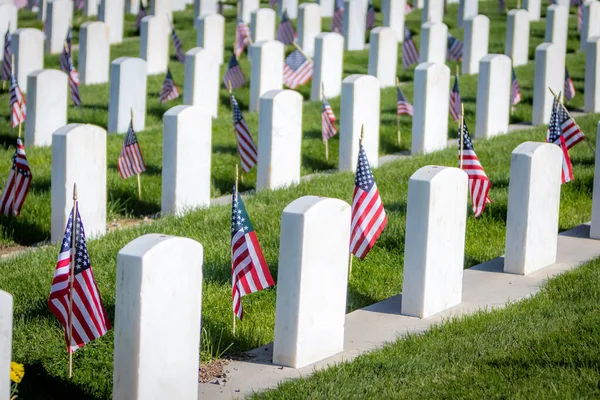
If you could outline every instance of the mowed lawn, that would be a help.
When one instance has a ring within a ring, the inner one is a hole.
[[[140,201],[137,196],[137,183],[135,178],[121,180],[117,170],[117,161],[123,140],[123,135],[109,135],[107,145],[107,211],[109,221],[127,218],[141,218],[160,212],[162,155],[162,115],[171,107],[182,104],[182,98],[160,105],[158,99],[164,75],[148,76],[148,95],[146,129],[137,134],[147,166],[147,171],[141,175],[143,197]],[[31,190],[21,215],[18,219],[0,216],[0,249],[17,245],[31,245],[49,240],[51,220],[51,147],[26,148],[34,177]],[[211,184],[213,198],[230,192],[234,182],[234,168],[238,160],[236,142],[232,126],[228,92],[222,86],[220,96],[219,117],[213,121]],[[337,168],[339,137],[334,137],[329,144],[329,161],[325,160],[325,150],[321,137],[320,102],[306,101],[303,112],[302,175]],[[397,143],[396,114],[396,89],[390,88],[381,91],[380,155],[390,154],[411,149],[411,117],[401,116],[401,144]],[[78,109],[69,106],[69,123],[91,123],[106,128],[108,123],[109,84],[80,86],[83,106]],[[0,186],[5,183],[14,150],[16,133],[10,127],[7,91],[0,91],[0,114]],[[498,12],[496,2],[481,2],[479,12],[490,16],[491,22],[489,53],[504,53],[506,16]],[[512,117],[513,122],[530,121],[533,88],[534,64],[516,68],[524,99]],[[572,54],[579,48],[578,35],[575,30],[576,16],[571,14],[568,48],[570,52],[567,63],[578,91],[582,91],[585,59],[583,54]],[[139,57],[139,40],[135,31],[135,16],[126,15],[125,40],[121,45],[111,47],[111,60],[124,56]],[[460,86],[465,107],[466,121],[474,129],[477,86],[477,75],[461,77]],[[186,51],[195,46],[196,32],[193,27],[192,9],[175,14],[175,26]],[[344,59],[344,77],[353,74],[367,74],[368,50],[346,53]],[[223,74],[231,53],[235,27],[235,9],[226,9],[226,61],[221,68]],[[530,60],[534,55],[535,47],[544,41],[545,21],[531,23]],[[413,99],[412,79],[415,65],[404,72],[399,58],[398,73],[409,101]],[[445,21],[451,33],[462,39],[462,32],[456,26],[457,5],[450,5]],[[183,89],[184,65],[175,61],[173,45],[171,48],[171,69],[176,83]],[[419,45],[420,12],[415,11],[407,16],[407,25],[416,33],[415,40]],[[19,14],[21,26],[42,27],[34,13],[24,11]],[[234,92],[243,111],[248,108],[249,87],[249,83]],[[240,183],[240,190],[244,191],[255,188],[256,173],[254,168]],[[243,112],[257,142],[258,113]],[[59,55],[46,55],[45,68],[59,68]],[[74,22],[74,43],[78,43],[78,27],[86,20],[77,13]],[[246,77],[250,77],[250,65],[245,53],[239,60]],[[329,99],[335,114],[340,117],[340,98]],[[298,89],[306,100],[310,95],[310,83]],[[569,106],[576,108],[583,106],[583,96],[577,96]],[[330,19],[323,19],[323,31],[329,31]],[[382,24],[382,13],[377,13],[377,24]],[[454,74],[456,63],[452,61],[449,65]],[[74,52],[74,62],[77,66],[78,52]],[[293,47],[288,45],[287,52],[291,52]],[[508,5],[517,6],[515,0]]]
[[[26,375],[20,388],[23,399],[74,398],[109,399],[112,391],[113,332],[77,351],[74,357],[74,378],[67,379],[68,366],[62,327],[48,310],[47,300],[58,250],[57,246],[50,246],[1,262],[0,267],[0,288],[14,295],[15,301],[13,359],[26,364]],[[91,262],[110,320],[114,321],[116,256],[123,246],[140,235],[154,232],[189,237],[199,241],[205,248],[203,307],[203,329],[202,359],[206,361],[231,344],[230,353],[249,350],[273,340],[276,293],[272,288],[244,298],[245,319],[237,324],[236,336],[231,335],[230,207],[223,206],[194,211],[181,218],[167,217],[130,229],[115,231],[89,243]],[[348,288],[348,312],[402,292],[402,282],[404,235],[408,178],[419,168],[426,165],[456,166],[456,148],[386,164],[374,172],[390,222],[366,261],[355,260]],[[490,196],[493,201],[479,220],[468,217],[465,268],[501,255],[504,247],[510,161],[510,152],[523,141],[544,141],[546,128],[541,127],[473,143],[492,184]],[[148,129],[139,135],[150,170],[143,175],[144,201],[138,202],[135,180],[121,181],[115,168],[123,136],[109,136],[109,209],[111,218],[137,217],[160,211],[161,113],[181,102],[160,106],[156,99],[163,76],[149,78]],[[280,214],[287,204],[304,195],[335,197],[351,202],[354,176],[350,173],[324,174],[289,189],[261,192],[244,200],[271,270],[277,278]],[[17,220],[1,219],[4,245],[35,243],[48,238],[50,226],[50,147],[28,150],[34,173],[34,189],[25,205],[23,215]],[[594,156],[586,145],[582,144],[571,150],[576,180],[562,187],[560,229],[566,230],[590,219]],[[520,302],[508,310],[498,312],[480,322],[455,322],[422,338],[415,338],[414,357],[437,344],[441,352],[451,349],[456,336],[466,343],[475,343],[479,333],[469,327],[474,324],[494,332],[497,318],[509,326],[514,310],[534,314],[531,321],[543,321],[547,314]],[[213,195],[228,193],[233,183],[233,169],[237,160],[226,91],[222,90],[220,116],[213,124]],[[337,165],[337,138],[331,142],[329,163],[324,162],[320,131],[320,103],[304,103],[303,173],[332,169]],[[410,149],[410,119],[402,118],[403,141],[400,147],[396,144],[395,89],[382,90],[381,155]],[[70,119],[106,126],[107,118],[108,84],[82,88],[82,97],[90,105],[81,110],[70,110]],[[492,19],[490,52],[503,52],[505,16],[498,14],[496,2],[480,3],[480,10]],[[534,65],[530,64],[517,70],[524,93],[524,102],[513,117],[514,121],[530,121]],[[572,103],[573,108],[581,108],[584,70],[583,55],[570,53],[567,62],[579,93]],[[476,76],[460,78],[468,123],[474,129]],[[5,150],[0,152],[0,171],[8,171],[15,136],[8,133],[7,106],[0,127]],[[195,40],[190,11],[175,14],[175,21],[185,46]],[[368,51],[345,55],[345,74],[366,73]],[[422,359],[423,367],[408,384],[436,380],[443,373],[427,367],[427,359]],[[591,142],[595,143],[598,114],[577,120]],[[131,40],[113,49],[112,56],[137,54],[139,41]],[[532,24],[531,57],[536,44],[542,42],[544,22]],[[573,283],[571,292],[592,302],[597,293]],[[411,71],[403,72],[399,70],[408,98],[412,99]],[[447,20],[454,34],[460,34],[455,26],[457,5],[450,5]],[[183,66],[173,62],[171,66],[177,83],[183,82]],[[578,46],[572,16],[569,47],[572,53]],[[242,190],[254,188],[255,176],[251,173],[243,179]],[[415,31],[421,17],[415,12],[409,16],[409,25]],[[229,10],[227,30],[229,39],[233,38],[233,14]],[[256,133],[257,114],[245,113],[249,123]],[[247,104],[248,88],[239,91],[242,108]],[[47,65],[58,66],[58,56],[47,57]],[[357,390],[336,393],[342,398],[362,391]],[[128,17],[128,36],[133,33],[133,17]],[[339,99],[332,99],[334,110],[339,116]],[[241,66],[249,74],[249,66],[244,55]],[[41,25],[30,16],[23,24]],[[489,369],[490,380],[500,370]],[[308,88],[302,88],[303,96],[308,97]],[[459,333],[443,333],[454,328]],[[8,104],[5,93],[1,98]],[[576,315],[567,308],[564,312]]]

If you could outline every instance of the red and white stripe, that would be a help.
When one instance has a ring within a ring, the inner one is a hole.
[[[248,26],[241,21],[239,21],[236,30],[236,39],[234,45],[234,52],[237,58],[241,55],[246,47],[250,41],[250,30]]]
[[[334,124],[336,120],[336,118],[329,104],[326,104],[322,112],[322,136],[324,142],[333,137],[338,132]]]
[[[5,35],[5,39],[1,72],[1,80],[6,81],[10,81],[11,69],[11,53],[12,55],[11,48],[11,36],[7,29],[7,31]]]
[[[287,65],[287,63],[284,63],[283,74],[283,83],[291,89],[295,89],[300,86],[308,82],[312,78],[313,72],[313,63],[308,59],[302,63],[302,64],[298,69],[294,70]]]
[[[461,113],[461,97],[459,92],[450,91],[450,97],[449,108],[450,114],[454,121],[457,122],[459,121]]]
[[[387,223],[387,217],[378,190],[377,185],[375,183],[367,193],[357,186],[355,188],[353,197],[352,210],[351,228],[350,251],[359,258],[363,259],[374,245]]]
[[[75,106],[77,107],[81,106],[81,99],[79,90],[78,85],[79,87],[79,76],[77,71],[69,59],[69,69],[70,67],[69,76],[69,83],[71,98]]]
[[[11,124],[13,128],[26,121],[26,101],[24,96],[18,84],[15,76],[11,76],[11,84],[9,88],[10,98]]]
[[[122,147],[118,160],[118,170],[120,175],[122,179],[125,179],[143,172],[146,170],[142,154],[138,143],[136,143]]]
[[[402,55],[404,69],[408,67],[419,62],[419,53],[413,40],[410,39],[403,42],[402,47]]]
[[[579,126],[577,124],[572,118],[568,118],[566,121],[561,124],[562,133],[561,137],[564,137],[564,140],[567,147],[567,150],[572,148],[575,145],[585,139],[585,137]]]
[[[514,106],[522,101],[522,94],[517,80],[516,79],[512,81],[511,92],[511,106]]]
[[[463,150],[462,159],[462,169],[467,173],[472,206],[475,217],[479,217],[483,213],[486,204],[491,202],[488,195],[491,185],[489,180],[483,168],[480,163],[476,154],[473,150]],[[459,163],[460,161],[460,151],[459,153]]]
[[[238,144],[238,150],[244,171],[248,173],[257,162],[257,149],[253,140],[246,122],[243,119],[233,126],[235,131]]]
[[[563,154],[562,160],[561,177],[563,184],[568,182],[574,179],[573,171],[570,156],[568,152],[568,147],[564,135],[560,135],[559,139],[554,144],[558,144]]]
[[[401,101],[397,102],[397,114],[400,115],[406,114],[407,115],[413,116],[414,109],[412,105],[412,104],[409,103],[405,101]]]
[[[19,216],[29,190],[32,179],[32,175],[30,170],[22,140],[18,137],[17,142],[17,149],[13,161],[13,166],[10,171],[9,175],[0,199],[0,212],[5,215]]]

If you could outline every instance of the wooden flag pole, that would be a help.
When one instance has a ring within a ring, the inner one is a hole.
[[[300,47],[296,42],[294,42],[292,43],[297,50],[308,60],[312,63],[313,62],[312,58],[309,57]]]
[[[350,257],[349,264],[349,278],[350,278],[352,273],[353,255],[351,251],[350,250],[349,257]],[[361,145],[364,138],[364,124],[362,124],[361,127],[361,132],[359,144],[360,143]]]
[[[141,202],[142,198],[142,194],[141,183],[140,173],[137,173],[138,194],[138,198]],[[133,121],[134,115],[133,110],[131,107],[130,110],[131,119],[130,121],[132,129],[133,127]]]
[[[566,108],[562,102],[561,103],[560,96],[561,95],[560,91],[558,95],[556,95],[554,91],[549,87],[549,89],[551,93],[558,101],[558,102],[570,118],[575,122],[574,118]],[[594,155],[596,152],[594,148],[585,135],[584,136],[584,141],[588,146]]]
[[[465,104],[461,103],[461,107],[460,126],[459,130],[460,134],[460,147],[459,162],[460,168],[462,171],[463,167],[463,157],[464,137],[464,105]]]
[[[235,201],[237,201],[238,197],[238,165],[236,162],[235,173]],[[233,322],[232,329],[233,336],[235,336],[236,328],[236,314],[233,310],[232,319]],[[235,284],[234,279],[232,279],[232,285]],[[233,270],[232,273],[233,275]]]
[[[401,143],[401,136],[400,119],[400,115],[399,115],[397,110],[396,109],[397,131],[397,137],[399,147]],[[396,75],[396,83],[397,89],[399,89],[400,83],[399,79]]]
[[[72,309],[72,296],[74,281],[75,257],[76,247],[77,247],[76,243],[77,221],[78,209],[77,192],[76,183],[74,183],[73,194],[73,200],[74,204],[73,209],[72,225],[71,250],[69,282],[69,301],[68,336],[69,341],[68,345],[69,361],[69,378],[72,378],[72,357],[73,353],[71,343],[72,345],[72,318],[73,314]]]
[[[329,154],[328,147],[328,138],[324,138],[325,145],[325,149],[326,161],[328,161],[328,152]],[[325,99],[324,84],[324,82],[322,82],[322,98]]]

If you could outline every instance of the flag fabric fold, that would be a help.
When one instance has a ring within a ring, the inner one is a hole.
[[[18,137],[17,142],[17,147],[12,159],[12,167],[0,198],[0,212],[5,215],[10,216],[19,216],[29,190],[32,179],[31,170],[27,158],[22,140]]]
[[[405,26],[404,33],[404,41],[402,45],[402,54],[403,66],[405,69],[410,66],[414,64],[419,64],[419,53],[414,42],[412,38],[412,34],[409,29]]]
[[[65,40],[65,44],[62,51],[60,58],[60,65],[63,72],[69,73],[69,59],[72,55],[71,50],[72,52],[72,29],[73,28],[69,27]]]
[[[369,2],[366,19],[366,31],[370,30],[374,27],[375,27],[376,18],[376,14],[373,2],[370,0]]]
[[[241,161],[242,167],[245,172],[249,172],[257,162],[257,149],[249,129],[243,117],[242,113],[235,97],[231,93],[231,102],[233,117],[234,132],[235,132],[238,145],[238,151]]]
[[[117,165],[119,173],[122,179],[125,179],[143,172],[147,169],[146,168],[141,150],[135,133],[133,127],[133,121],[131,121],[119,156]]]
[[[522,99],[522,95],[521,91],[514,68],[512,70],[511,99],[511,106],[514,111],[516,104],[520,103]]]
[[[276,39],[286,45],[292,44],[295,40],[296,36],[291,20],[288,18],[287,11],[283,11],[282,19],[278,27],[276,35]]]
[[[11,73],[10,80],[9,93],[10,97],[10,101],[9,105],[11,116],[11,123],[13,128],[17,127],[20,124],[25,122],[26,118],[26,101],[24,96],[18,84],[16,76]]]
[[[576,92],[573,81],[568,72],[568,70],[565,66],[565,75],[564,94],[565,100],[568,101],[572,100],[575,96]]]
[[[408,115],[413,116],[413,108],[412,104],[408,101],[405,95],[399,86],[397,86],[397,114],[400,115]]]
[[[463,43],[458,39],[452,35],[448,33],[447,46],[447,60],[452,61],[458,61],[462,59],[463,53]]]
[[[243,317],[243,309],[241,299],[242,296],[259,291],[274,285],[273,279],[271,275],[256,234],[241,197],[234,187],[232,206],[231,233],[232,282],[232,293],[233,313],[241,320]]]
[[[140,1],[139,5],[139,9],[137,14],[136,17],[136,29],[139,31],[141,29],[141,25],[142,19],[148,15],[146,7],[142,1]]]
[[[176,57],[177,59],[180,63],[184,63],[185,61],[185,56],[182,48],[182,44],[181,41],[178,36],[174,27],[173,26],[171,33],[172,39],[176,53]]]
[[[342,33],[343,27],[344,7],[343,0],[335,0],[334,14],[331,21],[330,30],[337,33]]]
[[[79,86],[80,82],[78,73],[74,66],[70,55],[68,58],[68,67],[69,85],[71,98],[75,107],[81,107],[81,98],[79,90]]]
[[[488,196],[491,184],[474,150],[469,132],[466,123],[463,123],[463,148],[462,155],[460,150],[461,142],[461,133],[459,128],[458,133],[458,157],[460,166],[462,160],[462,169],[468,174],[468,182],[473,212],[476,218],[480,216],[485,209],[487,203],[492,203]]]
[[[12,58],[11,43],[11,35],[8,29],[5,34],[5,39],[3,53],[3,58],[1,66],[1,81],[9,81],[11,76],[12,63],[11,58]]]
[[[65,331],[65,339],[69,352],[73,352],[91,341],[105,335],[111,328],[109,320],[103,305],[98,287],[95,280],[88,252],[84,229],[79,210],[74,221],[74,208],[70,214],[66,227],[51,287],[48,303],[50,310],[57,318],[63,326]],[[70,283],[71,275],[71,255],[74,251],[73,281],[72,288]],[[72,229],[76,230],[75,243],[72,243]],[[70,334],[68,325],[72,326]]]
[[[561,179],[563,184],[568,182],[574,179],[571,160],[568,151],[569,148],[563,130],[561,120],[561,112],[560,105],[557,98],[554,98],[551,117],[548,128],[546,141],[557,145],[561,149],[563,157],[562,158],[562,162]]]
[[[455,75],[455,79],[453,87],[450,93],[449,106],[450,115],[455,122],[459,122],[460,116],[462,112],[461,102],[461,97],[459,87],[459,80],[458,75]]]
[[[283,69],[283,83],[291,89],[295,89],[299,86],[303,85],[312,79],[313,72],[313,65],[312,61],[305,57],[299,50],[295,50],[286,57]]]
[[[246,47],[250,42],[250,30],[248,26],[244,23],[242,19],[238,19],[238,22],[236,28],[236,32],[234,46],[234,54],[239,58],[241,54],[242,54]]]
[[[359,145],[359,152],[355,180],[355,185],[351,210],[351,227],[350,252],[359,258],[364,259],[373,247],[387,223],[387,218],[379,192],[368,161],[365,150],[361,141]]]
[[[321,117],[322,121],[322,137],[324,142],[336,135],[337,131],[335,126],[336,118],[330,105],[327,99],[323,96]]]

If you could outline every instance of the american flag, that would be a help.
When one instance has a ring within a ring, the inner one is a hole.
[[[13,4],[19,9],[21,9],[27,6],[28,3],[27,0],[13,0]]]
[[[323,97],[322,108],[322,137],[324,142],[333,137],[337,132],[337,130],[334,124],[336,122],[336,118],[331,107],[329,103],[325,97]]]
[[[291,89],[295,89],[299,86],[304,84],[312,78],[313,72],[313,65],[312,61],[306,58],[299,50],[296,50],[288,55],[285,60],[283,71],[283,83]]]
[[[461,99],[458,80],[458,75],[455,75],[454,85],[450,94],[449,108],[450,114],[452,118],[455,122],[459,122],[459,120],[461,113]]]
[[[16,76],[13,74],[11,74],[10,79],[10,88],[9,86],[10,100],[11,122],[13,128],[26,121],[26,101],[24,96],[18,84]]]
[[[178,98],[180,94],[179,90],[173,79],[172,75],[169,68],[165,77],[161,91],[159,95],[159,99],[160,103],[162,103]]]
[[[11,71],[11,58],[12,54],[11,49],[11,35],[8,29],[5,34],[5,38],[3,56],[2,64],[1,69],[1,80],[6,81],[10,81]]]
[[[176,32],[174,27],[172,30],[172,38],[175,50],[176,50],[176,57],[179,62],[184,63],[185,59],[185,56],[182,49],[182,44]]]
[[[575,121],[569,114],[564,107],[564,105],[559,103],[558,110],[558,121],[560,125],[563,137],[567,146],[567,149],[571,149],[575,145],[585,139],[585,137],[581,129]]]
[[[85,0],[74,0],[74,6],[76,10],[83,10],[85,4]]]
[[[476,218],[480,216],[483,212],[487,203],[491,203],[488,194],[491,186],[490,181],[486,175],[484,170],[474,150],[469,132],[465,121],[463,125],[463,148],[462,155],[460,150],[461,142],[461,134],[459,128],[458,135],[458,148],[459,167],[462,160],[462,169],[468,174],[468,181],[473,211]]]
[[[12,160],[12,166],[0,200],[0,212],[5,215],[19,216],[29,190],[32,179],[31,171],[27,160],[25,151],[22,140],[18,137],[16,150]]]
[[[498,0],[498,6],[499,12],[503,12],[506,8],[505,0]]]
[[[229,88],[229,82],[231,82],[232,89],[238,88],[242,86],[247,82],[236,57],[233,53],[229,63],[223,79],[226,88]]]
[[[405,26],[404,33],[404,41],[402,45],[402,56],[404,69],[408,67],[419,62],[419,53],[414,42],[412,38],[412,34],[409,29]]]
[[[81,106],[81,99],[79,91],[79,86],[80,82],[78,73],[73,64],[71,57],[69,55],[68,62],[68,67],[69,83],[71,98],[73,102],[75,107]]]
[[[355,186],[351,210],[351,228],[350,249],[351,253],[361,259],[364,259],[376,242],[387,223],[387,218],[376,183],[373,176],[364,148],[361,140],[360,145],[355,181]]]
[[[94,277],[87,248],[84,229],[79,212],[77,212],[75,227],[73,225],[73,210],[68,220],[52,283],[48,304],[51,311],[58,319],[64,328],[67,347],[70,353],[85,345],[85,344],[106,334],[111,327]],[[73,277],[71,290],[71,255],[73,251],[74,255]],[[72,229],[76,230],[75,244],[72,243]],[[69,325],[73,326],[70,333]]]
[[[140,173],[144,172],[146,168],[139,144],[133,128],[133,121],[131,121],[118,159],[118,170],[122,179],[125,179]]]
[[[405,4],[405,15],[406,15],[412,12],[413,8],[407,1]]]
[[[136,18],[136,27],[138,31],[141,29],[141,25],[142,19],[148,15],[146,7],[143,3],[144,2],[140,1],[139,8]]]
[[[238,146],[238,151],[244,171],[248,173],[257,162],[257,149],[249,129],[244,119],[238,104],[232,93],[231,98],[231,103],[233,115],[233,124]]]
[[[553,104],[553,108],[547,134],[547,139],[545,140],[549,143],[553,143],[559,146],[563,154],[562,161],[562,171],[561,173],[562,183],[568,182],[574,179],[571,160],[568,151],[569,148],[567,142],[562,121],[561,109],[559,110],[560,105],[557,98],[555,96]],[[582,136],[581,140],[583,140]]]
[[[453,61],[457,61],[461,59],[463,55],[463,43],[452,35],[448,33],[447,48],[447,60]]]
[[[246,47],[250,41],[250,30],[248,25],[244,24],[243,19],[238,19],[238,23],[236,29],[236,39],[234,45],[234,52],[236,57],[240,57]]]
[[[233,312],[239,319],[243,319],[243,310],[241,301],[241,297],[248,294],[259,291],[275,284],[271,275],[255,232],[244,205],[242,199],[234,188],[232,206],[231,237],[232,279],[232,292]]]
[[[374,6],[372,0],[371,0],[368,7],[366,19],[366,30],[370,30],[371,29],[375,26],[376,14]]]
[[[569,101],[575,97],[576,92],[572,79],[569,74],[567,69],[565,66],[565,78],[564,91],[565,101]]]
[[[397,87],[397,114],[400,115],[404,115],[402,114],[413,116],[413,107],[407,99],[400,87]]]
[[[343,0],[336,0],[335,3],[334,16],[332,17],[331,24],[330,28],[332,32],[342,33],[343,27],[344,7]]]
[[[511,96],[511,106],[514,108],[515,105],[521,102],[522,98],[522,94],[521,91],[514,68],[512,70],[512,75]]]
[[[72,28],[69,27],[66,37],[62,52],[60,58],[60,62],[61,70],[67,73],[69,72],[69,58],[71,57],[72,43]]]
[[[292,24],[288,17],[287,12],[283,11],[282,19],[278,27],[276,35],[276,39],[282,42],[283,44],[288,45],[293,43],[295,39],[296,35]]]

